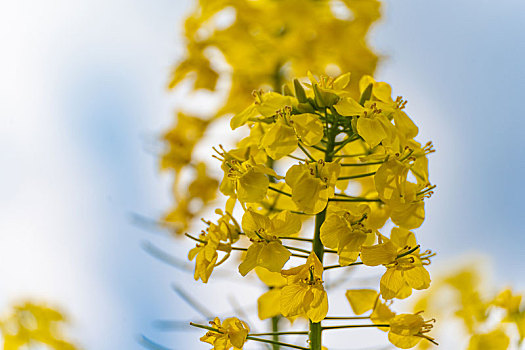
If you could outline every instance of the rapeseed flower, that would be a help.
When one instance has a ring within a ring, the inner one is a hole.
[[[325,318],[328,311],[328,303],[327,294],[324,289],[322,280],[323,266],[315,254],[311,252],[305,264],[297,267],[282,271],[282,275],[287,278],[287,285],[282,288],[280,301],[282,314],[287,317],[294,316],[305,316],[313,322],[319,322]]]

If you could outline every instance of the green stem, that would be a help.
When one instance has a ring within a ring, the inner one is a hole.
[[[199,239],[187,233],[185,233],[185,237],[186,236],[191,239],[200,243],[207,243],[206,241]]]
[[[388,324],[369,324],[365,325],[350,325],[332,326],[322,327],[322,330],[332,330],[337,329],[356,328],[375,327],[390,327],[390,325]]]
[[[310,333],[309,331],[310,349],[313,350],[321,350],[322,348],[322,338],[321,340],[322,330],[321,323],[314,323],[310,321]]]
[[[350,136],[342,142],[337,148],[337,149],[331,151],[334,155],[343,148],[349,143],[359,139],[359,136],[355,137],[354,136]]]
[[[316,162],[316,159],[308,152],[304,146],[302,146],[301,142],[298,142],[298,146],[303,152],[311,161]]]
[[[297,160],[302,161],[304,162],[305,160],[306,159],[295,156],[289,154],[288,156],[287,154],[287,157]]]
[[[280,62],[278,62],[275,69],[274,76],[274,91],[279,92],[281,88],[282,84],[283,77],[282,70],[282,66]],[[279,324],[280,316],[275,316],[271,318],[271,325],[273,334],[279,332]],[[274,334],[272,338],[274,342],[272,345],[272,350],[280,350],[279,341],[279,334]],[[275,162],[272,158],[268,158],[268,168],[274,169]],[[274,202],[269,209],[269,213],[275,210],[275,206],[278,200],[278,196],[277,195]],[[278,193],[291,197],[291,196],[283,191],[276,189]],[[275,177],[272,176],[269,178],[271,183],[275,183],[277,182]]]
[[[329,201],[336,202],[382,202],[381,199],[372,199],[356,197],[357,198],[330,198]]]
[[[355,262],[348,265],[340,266],[342,265],[334,265],[324,266],[324,271],[335,268],[344,267],[354,266],[359,265],[363,265],[363,262]],[[417,245],[417,246],[409,250],[408,251],[398,255],[396,258],[397,259],[398,259],[411,254],[420,248],[420,245]]]
[[[275,192],[282,194],[286,196],[291,197],[291,194],[288,193],[280,190],[271,186],[270,186],[267,188]]]
[[[370,153],[361,153],[357,154],[341,155],[334,155],[334,158],[350,158],[355,157],[366,156]]]
[[[306,331],[290,331],[280,332],[276,331],[278,332],[259,333],[250,333],[249,336],[258,336],[277,335],[306,335],[309,333]]]
[[[279,335],[284,333],[279,333],[279,324],[280,316],[274,316],[271,318],[272,328],[272,339],[275,343],[272,344],[272,350],[279,350],[280,346],[276,343],[279,342]],[[254,335],[267,335],[263,333],[259,333],[261,334],[251,334]]]
[[[356,262],[348,265],[340,266],[342,265],[334,265],[324,266],[324,269],[325,271],[330,269],[342,267],[346,267],[359,265],[363,265],[363,262]]]
[[[286,245],[283,245],[283,247],[289,250],[296,251],[308,254],[310,253],[310,250],[308,250],[300,248],[290,246]]]
[[[411,254],[420,248],[420,245],[417,245],[417,246],[409,250],[408,251],[398,255],[396,258],[397,259],[398,259]]]
[[[362,166],[366,166],[377,165],[385,163],[385,161],[378,161],[376,162],[355,163],[345,163],[341,164],[341,166],[346,167]]]
[[[315,223],[315,228],[313,240],[313,251],[321,262],[323,262],[324,246],[320,239],[320,229],[326,217],[326,206],[320,213],[316,214]],[[322,327],[321,322],[314,323],[310,320],[309,329],[310,350],[322,350]],[[334,131],[337,131],[337,122],[335,126],[333,123],[331,128],[328,128],[328,124],[326,124],[327,132],[327,140],[328,140],[325,153],[325,162],[331,162],[333,159],[333,154],[335,138]]]
[[[317,256],[321,262],[323,261],[324,251],[324,246],[321,241],[320,238],[320,229],[325,219],[326,213],[326,207],[325,209],[316,215],[315,222],[315,229],[313,241],[313,251]]]
[[[290,237],[280,236],[277,238],[287,240],[293,240],[309,242],[313,242],[313,240],[308,238],[296,237]]]
[[[347,180],[361,178],[374,175],[377,173],[375,171],[373,172],[363,174],[348,176],[339,177],[337,180]]]
[[[309,146],[311,147],[318,150],[322,152],[326,152],[327,151],[323,148],[315,145],[311,145],[313,146]]]
[[[191,322],[190,321],[190,325],[194,327],[203,329],[215,332],[221,334],[223,333],[219,330],[215,328],[203,325],[198,324]]]

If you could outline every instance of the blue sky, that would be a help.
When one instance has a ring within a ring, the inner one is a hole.
[[[523,287],[524,283],[516,273],[523,264],[519,258],[525,253],[522,219],[524,189],[521,182],[525,174],[524,148],[521,144],[521,132],[525,125],[519,102],[525,98],[525,67],[521,58],[525,53],[525,43],[522,25],[525,19],[524,2],[507,0],[496,3],[488,1],[412,1],[388,2],[385,7],[386,21],[375,29],[373,42],[377,48],[389,56],[378,72],[379,77],[391,82],[399,93],[408,99],[408,110],[420,127],[420,138],[433,140],[437,151],[431,158],[431,175],[438,188],[428,207],[428,219],[423,228],[421,236],[445,258],[467,252],[478,252],[489,255],[493,261],[499,281]]]
[[[173,121],[173,109],[183,99],[164,90],[172,64],[181,53],[180,20],[190,5],[190,1],[57,1],[18,1],[0,5],[3,51],[0,61],[0,88],[2,99],[0,107],[1,182],[0,215],[0,309],[23,297],[42,298],[65,308],[72,322],[70,333],[87,349],[139,349],[135,337],[142,332],[165,344],[180,344],[185,335],[158,332],[150,323],[157,318],[193,318],[196,314],[169,289],[173,281],[197,290],[197,295],[204,295],[203,285],[192,283],[187,275],[162,264],[145,254],[139,245],[146,239],[173,251],[184,251],[170,240],[132,225],[131,212],[157,218],[170,203],[169,178],[158,173],[154,139]],[[421,242],[439,253],[434,262],[436,270],[444,269],[461,254],[483,254],[491,260],[496,283],[525,287],[520,272],[524,269],[525,238],[522,220],[525,169],[524,150],[521,140],[525,124],[520,105],[525,98],[524,36],[525,4],[521,0],[467,1],[388,0],[384,7],[385,19],[373,29],[371,40],[377,51],[385,56],[376,76],[391,83],[395,93],[409,99],[407,110],[420,127],[420,141],[433,140],[437,152],[431,157],[431,178],[439,187],[427,207],[428,218],[419,233]],[[222,311],[228,305],[217,301]],[[249,297],[250,288],[240,298]]]

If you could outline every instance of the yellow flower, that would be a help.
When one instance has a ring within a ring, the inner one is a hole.
[[[290,96],[284,96],[275,92],[265,92],[267,93],[255,92],[256,101],[244,110],[233,117],[230,121],[230,125],[233,130],[241,126],[250,121],[255,121],[258,117],[270,118],[274,117],[278,111],[297,105],[296,99]]]
[[[221,323],[220,319],[217,316],[214,320],[209,322],[211,327],[218,331],[209,331],[199,340],[213,345],[212,350],[227,350],[232,348],[236,350],[242,349],[249,333],[250,329],[246,322],[240,320],[234,317],[227,318]]]
[[[368,266],[373,266],[384,265],[392,263],[396,259],[398,250],[396,246],[389,240],[385,242],[370,246],[362,246],[361,255],[361,259],[364,264]]]
[[[313,146],[319,143],[323,137],[324,134],[323,125],[319,118],[316,114],[308,113],[301,113],[303,114],[291,115],[290,118],[290,124],[292,124],[295,132],[297,136],[305,145],[309,146]]]
[[[369,85],[372,84],[372,95],[375,99],[383,102],[387,102],[392,101],[391,98],[392,90],[389,84],[382,82],[376,82],[372,76],[368,75],[364,75],[359,82],[359,90],[361,95]]]
[[[340,165],[338,161],[330,162],[320,161],[309,163],[302,163],[297,165],[293,165],[286,173],[286,182],[292,189],[292,199],[296,204],[299,209],[309,214],[315,214],[321,212],[326,206],[329,198],[333,197],[334,191],[334,187],[340,172]]]
[[[403,299],[411,295],[413,289],[419,290],[428,288],[430,285],[430,276],[424,266],[430,263],[430,257],[434,255],[430,251],[420,254],[418,249],[409,254],[405,254],[417,246],[416,240],[412,232],[399,228],[392,228],[391,239],[373,246],[362,246],[361,257],[364,264],[370,266],[384,265],[387,269],[380,281],[380,288],[382,297],[387,300],[394,298]]]
[[[392,92],[390,85],[384,82],[377,82],[370,76],[366,75],[361,78],[359,85],[360,91],[362,94],[369,84],[372,84],[372,100],[385,116],[389,120],[393,120],[397,131],[402,138],[407,139],[411,139],[418,135],[418,128],[406,114],[403,110],[405,107],[407,102],[400,97],[397,97],[395,101],[391,98]]]
[[[219,265],[227,259],[231,251],[231,244],[235,242],[239,239],[239,235],[240,229],[236,223],[230,223],[231,215],[230,210],[234,208],[228,208],[228,202],[227,207],[226,214],[220,210],[216,210],[217,214],[221,215],[216,224],[206,220],[207,229],[199,235],[199,241],[194,249],[189,250],[188,259],[193,260],[196,256],[195,271],[194,276],[195,280],[201,279],[205,284],[209,280],[214,268]],[[218,256],[217,250],[227,253],[217,264]]]
[[[286,211],[281,212],[271,218],[249,209],[244,214],[242,220],[242,227],[246,235],[252,243],[249,248],[243,261],[239,266],[239,272],[244,276],[256,266],[260,266],[274,272],[279,272],[292,254],[281,244],[279,237],[284,236],[290,236],[299,232],[301,228],[301,221],[296,215]]]
[[[215,267],[218,258],[218,254],[216,250],[218,247],[218,242],[214,242],[211,240],[207,240],[206,243],[199,243],[196,247],[191,249],[188,254],[188,259],[192,260],[196,257],[194,277],[195,280],[201,279],[203,283],[207,283]],[[201,234],[198,238],[202,240],[206,239],[205,235]]]
[[[390,329],[388,335],[389,341],[396,346],[403,349],[408,349],[417,345],[421,339],[425,338],[433,343],[434,339],[424,334],[429,332],[433,325],[434,320],[426,321],[423,318],[420,314],[399,314],[390,320]]]
[[[341,115],[350,117],[351,116],[358,116],[362,114],[366,109],[362,106],[355,100],[351,97],[344,97],[339,100],[334,106],[335,110]]]
[[[331,107],[339,101],[341,97],[349,95],[349,92],[344,90],[350,82],[350,73],[346,73],[335,79],[330,77],[323,76],[318,80],[314,77],[312,73],[308,71],[308,76],[312,85],[314,96],[314,102],[317,108],[322,108]]]
[[[390,121],[387,114],[382,109],[378,107],[378,103],[373,101],[366,101],[363,107],[351,97],[345,97],[338,102],[334,107],[339,114],[343,116],[352,117],[352,124],[355,130],[372,149],[387,139],[392,140],[395,135],[395,127]]]
[[[297,147],[297,138],[295,133],[293,127],[289,126],[283,118],[279,118],[269,129],[261,140],[261,145],[272,159],[277,160],[293,152]]]
[[[239,157],[231,151],[227,153],[219,154],[224,157],[222,168],[225,174],[220,186],[220,189],[223,194],[230,196],[236,196],[240,202],[257,202],[261,201],[265,198],[269,184],[269,180],[268,176],[272,176],[275,178],[281,178],[271,169],[262,164],[257,163],[253,157],[245,160]]]
[[[320,142],[323,137],[324,133],[323,125],[318,116],[311,113],[295,114],[291,114],[291,108],[287,107],[277,113],[278,116],[275,123],[270,127],[264,136],[261,141],[261,145],[272,159],[276,160],[294,152],[297,147],[298,140],[308,146],[313,146]]]
[[[323,265],[312,251],[305,264],[288,270],[282,270],[282,275],[287,278],[287,285],[282,288],[281,297],[281,311],[284,316],[305,316],[313,322],[319,322],[325,318],[328,311],[328,301],[326,292],[323,287],[322,272],[323,274]]]
[[[391,216],[394,223],[404,228],[411,229],[419,227],[423,222],[425,213],[423,199],[430,196],[432,193],[431,189],[434,188],[427,182],[421,182],[415,183],[408,181],[409,172],[417,178],[428,180],[428,175],[415,172],[411,162],[412,158],[409,155],[400,159],[395,157],[382,164],[376,172],[374,177],[376,189],[380,198],[391,210]]]
[[[374,244],[375,236],[370,229],[368,229],[364,223],[369,212],[369,207],[365,205],[361,207],[361,212],[353,213],[349,211],[339,210],[328,214],[320,229],[320,239],[324,246],[332,249],[336,249],[339,256],[339,265],[347,265],[356,261],[361,250],[362,244]]]

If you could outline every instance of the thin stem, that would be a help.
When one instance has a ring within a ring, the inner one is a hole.
[[[272,340],[275,342],[279,342],[279,326],[280,316],[274,316],[271,318],[272,332]],[[272,350],[279,350],[280,346],[277,344],[272,344]],[[265,333],[262,333],[258,334],[252,334],[252,336],[255,335],[262,335]]]
[[[239,251],[246,251],[249,249],[247,248],[235,247],[231,247],[232,250]]]
[[[347,265],[343,266],[339,265],[332,265],[326,266],[324,267],[324,271],[335,268],[344,267],[352,266],[363,265],[363,262],[357,262]]]
[[[313,240],[312,239],[297,237],[285,237],[282,236],[278,237],[279,239],[292,240],[293,240],[309,242],[313,242]]]
[[[215,332],[221,334],[223,333],[219,330],[215,328],[190,322],[189,324],[194,327],[203,329]]]
[[[302,146],[301,142],[298,142],[298,146],[303,152],[311,161],[316,162],[316,159],[308,152],[304,146]]]
[[[315,149],[326,153],[328,151],[323,148],[315,145],[311,145],[313,146],[309,146]]]
[[[341,143],[336,149],[332,150],[331,154],[335,154],[338,152],[343,148],[349,143],[359,139],[360,138],[359,136],[355,137],[354,138],[352,134],[352,136],[350,136]]]
[[[376,171],[372,172],[363,174],[347,176],[340,177],[336,180],[347,180],[361,178],[374,175],[376,174]]]
[[[390,325],[388,324],[368,324],[366,325],[346,325],[334,326],[330,326],[322,327],[322,330],[333,330],[337,329],[356,328],[375,327],[390,327]]]
[[[275,192],[285,195],[289,197],[293,196],[292,195],[288,193],[278,189],[271,186],[270,186],[267,188]]]
[[[339,265],[333,265],[325,266],[324,269],[325,271],[330,269],[342,267],[354,266],[359,265],[363,265],[363,262],[356,262],[348,265],[343,266]],[[415,251],[420,248],[420,245],[417,245],[417,246],[409,250],[408,251],[398,255],[396,258],[397,259],[398,259],[413,253]]]
[[[417,193],[416,192],[416,196],[419,196],[428,192],[431,191],[437,187],[437,185],[433,185],[429,187],[428,188]]]
[[[306,161],[304,160],[306,159],[302,158],[289,154],[288,156],[287,154],[287,157],[297,160],[302,161]]]
[[[207,243],[206,241],[199,239],[187,233],[185,233],[185,237],[186,236],[195,241],[202,243]]]
[[[310,253],[310,250],[308,250],[300,248],[293,247],[291,246],[283,245],[284,248],[288,248],[287,249],[296,251],[301,252],[308,254]]]
[[[328,199],[328,201],[335,202],[382,202],[381,199],[376,198],[378,199],[372,198],[373,199],[358,197],[350,197],[346,198],[332,198]]]
[[[307,335],[308,333],[308,331],[287,331],[283,332],[276,332],[258,333],[249,333],[249,336],[259,336],[278,335]]]
[[[360,166],[364,166],[377,165],[382,164],[385,162],[383,161],[376,161],[378,162],[374,162],[356,163],[350,163],[340,164],[341,166],[346,167]]]
[[[251,340],[265,343],[274,344],[291,348],[303,350],[309,350],[309,348],[299,346],[282,342],[278,342],[261,338],[256,338],[251,336],[247,336],[246,340]]]
[[[420,248],[420,245],[417,245],[417,246],[413,248],[408,251],[401,254],[396,257],[396,259],[401,258],[407,255],[411,254],[415,251]]]
[[[349,158],[362,156],[366,156],[369,154],[367,153],[357,153],[359,154],[342,155],[335,155],[332,157],[337,158]]]

